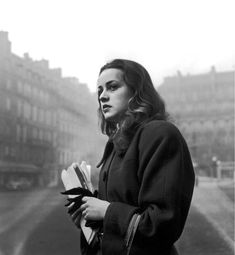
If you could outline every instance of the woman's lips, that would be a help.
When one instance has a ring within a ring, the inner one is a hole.
[[[102,108],[103,112],[107,112],[111,107],[110,105],[106,105],[106,104],[102,106]]]

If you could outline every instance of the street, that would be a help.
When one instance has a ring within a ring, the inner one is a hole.
[[[0,196],[0,202],[1,200],[0,209],[0,255],[13,255],[22,254],[22,250],[25,243],[31,234],[32,231],[34,231],[42,221],[60,201],[60,196],[56,194],[55,190],[51,189],[44,189],[46,190],[22,191],[17,192],[15,191],[1,191]]]
[[[0,192],[1,203],[0,207],[1,211],[0,223],[0,255],[50,255],[48,254],[64,255],[68,254],[73,255],[79,255],[79,237],[80,231],[73,225],[66,212],[64,205],[65,200],[60,194],[60,189],[48,189],[44,190],[38,190],[30,192]],[[217,230],[205,216],[204,214],[200,212],[197,206],[192,205],[184,232],[181,238],[176,244],[181,255],[233,255],[233,251]]]

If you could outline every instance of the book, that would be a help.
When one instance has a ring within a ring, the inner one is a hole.
[[[78,163],[74,163],[70,166],[69,166],[67,170],[63,169],[61,173],[61,179],[64,185],[65,189],[66,190],[70,190],[70,189],[79,187],[90,190],[93,194],[93,187],[91,181],[90,165],[89,167],[84,160],[80,165]],[[80,225],[81,229],[88,243],[89,244],[90,244],[95,236],[96,232],[97,231],[93,229],[85,226],[86,222],[86,221],[83,216],[82,218],[81,216]],[[73,198],[77,196],[78,195],[68,195],[68,197]]]

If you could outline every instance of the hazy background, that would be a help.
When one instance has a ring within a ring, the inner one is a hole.
[[[13,43],[12,51],[19,55],[28,52],[33,59],[49,59],[51,67],[62,67],[64,76],[76,76],[83,82],[87,83],[91,91],[95,91],[96,82],[98,70],[106,61],[117,57],[122,58],[131,58],[143,64],[149,71],[157,85],[161,82],[164,76],[175,74],[178,69],[184,73],[196,73],[205,71],[213,65],[220,69],[229,69],[234,68],[235,52],[234,48],[235,42],[234,28],[235,20],[234,12],[235,4],[233,0],[210,0],[204,1],[182,0],[174,1],[168,0],[162,1],[146,0],[128,0],[112,1],[104,0],[94,1],[90,0],[84,1],[76,0],[42,1],[23,0],[19,1],[13,0],[0,0],[0,29],[8,31],[10,39]]]
[[[235,40],[234,26],[235,22],[235,2],[227,0],[220,1],[200,0],[159,1],[149,0],[102,0],[96,1],[66,0],[20,0],[0,1],[0,255],[16,255],[79,254],[79,240],[80,230],[76,229],[67,215],[64,207],[65,199],[60,193],[63,188],[60,178],[60,171],[75,161],[86,160],[92,167],[92,180],[97,187],[99,170],[95,167],[102,155],[104,146],[107,138],[100,134],[97,121],[96,81],[100,67],[113,58],[125,58],[134,60],[144,65],[149,72],[158,90],[165,100],[171,115],[187,141],[192,157],[196,175],[196,183],[192,204],[184,232],[177,245],[181,255],[234,255],[234,98]]]

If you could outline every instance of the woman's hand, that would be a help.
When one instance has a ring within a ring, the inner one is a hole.
[[[69,213],[71,217],[72,220],[76,226],[80,229],[81,225],[80,227],[81,215],[82,217],[81,213],[80,208],[78,209],[72,214]]]
[[[80,205],[79,212],[81,212],[84,217],[85,220],[92,220],[96,221],[103,220],[107,209],[110,203],[106,201],[98,199],[93,197],[88,197],[86,196],[82,198],[83,205],[82,203],[81,207]]]

